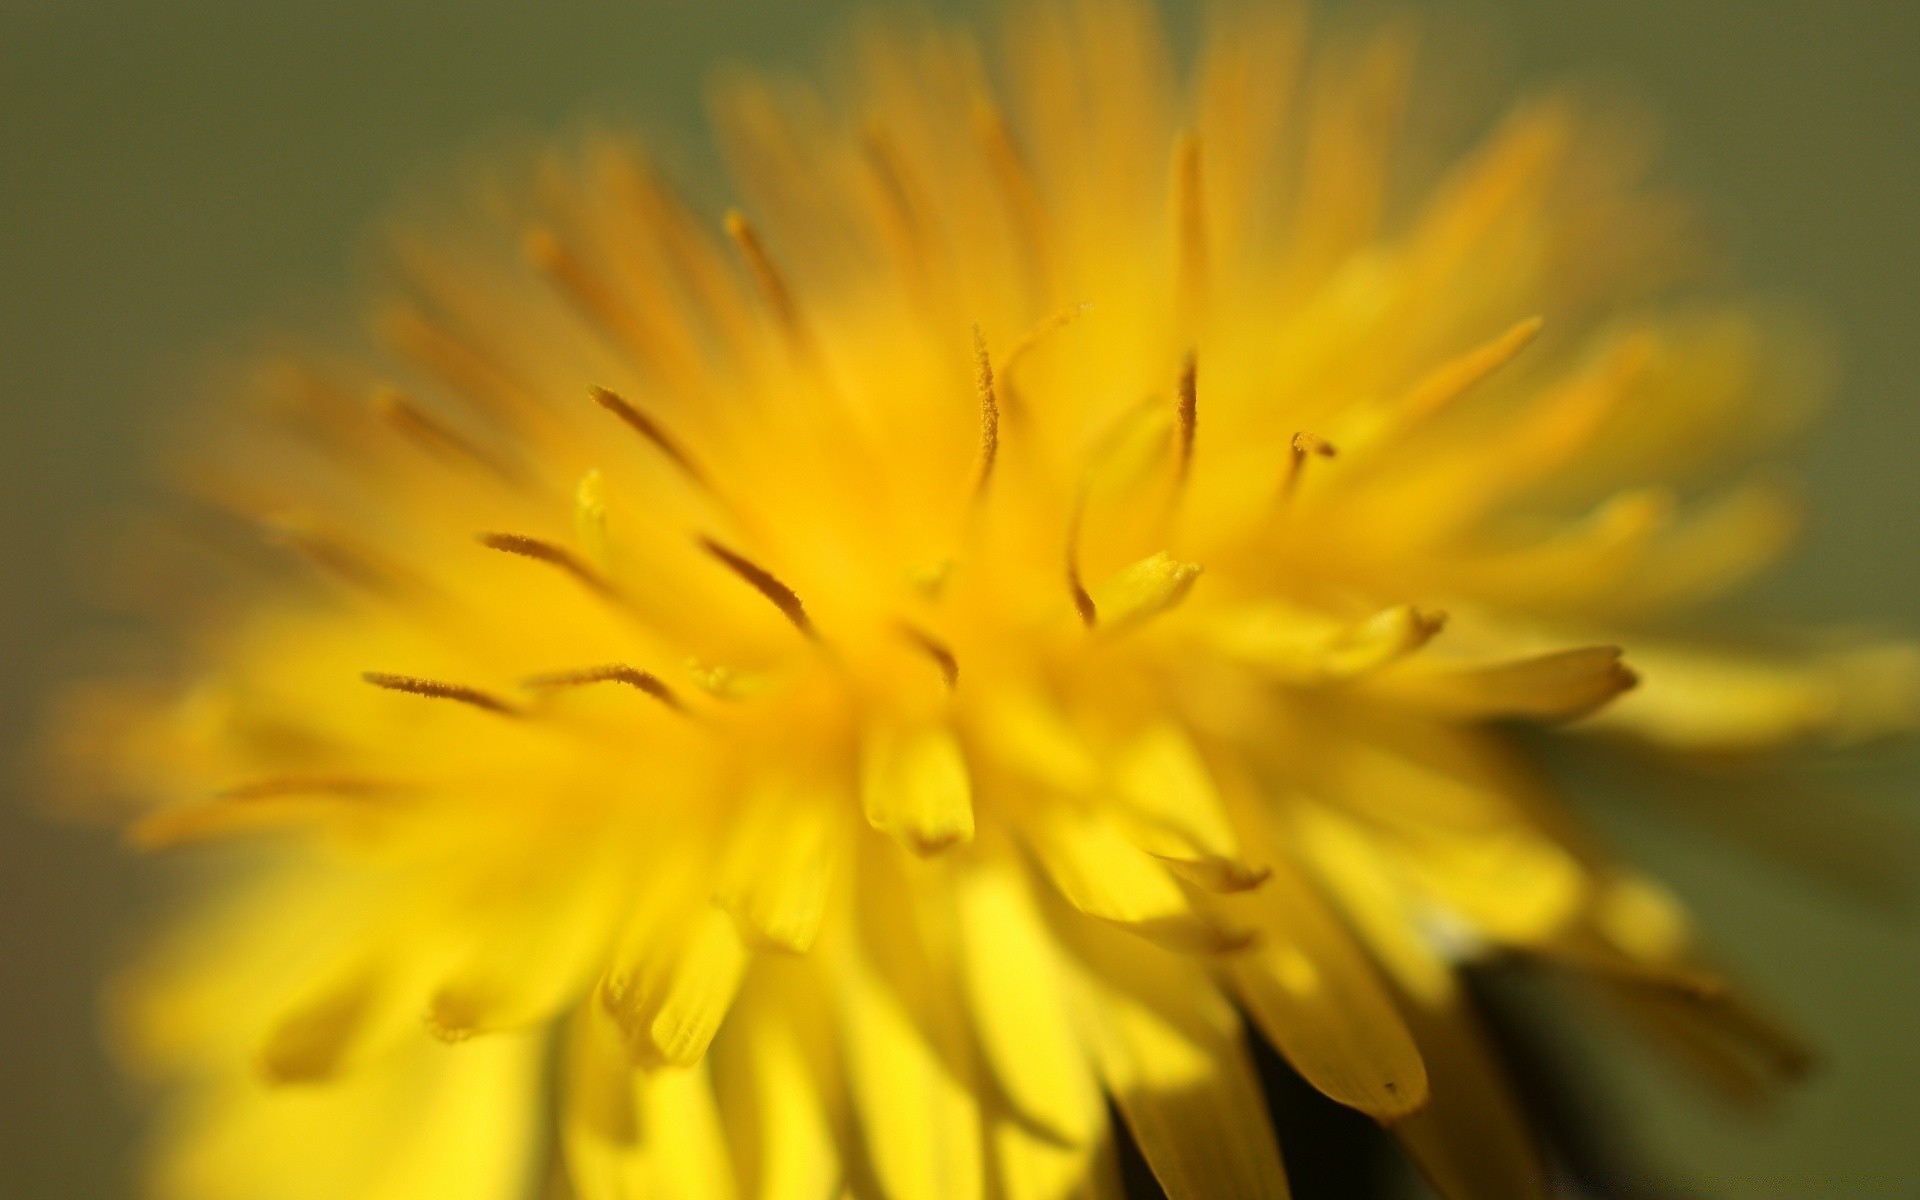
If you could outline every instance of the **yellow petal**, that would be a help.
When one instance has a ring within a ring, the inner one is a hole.
[[[791,1033],[772,1021],[758,1021],[746,1035],[753,1064],[755,1090],[752,1099],[759,1140],[754,1156],[759,1171],[756,1194],[762,1200],[815,1200],[832,1194],[843,1174],[838,1153],[820,1096]]]
[[[912,730],[878,729],[870,732],[864,747],[861,777],[863,802],[868,822],[918,855],[934,854],[971,840],[974,830],[971,778],[959,743],[949,728],[935,726]]]
[[[1304,857],[1316,877],[1368,945],[1374,957],[1400,988],[1426,1003],[1449,1001],[1458,991],[1451,969],[1418,932],[1411,902],[1404,881],[1395,876],[1390,859],[1356,824],[1341,815],[1303,804],[1294,814],[1293,829]]]
[[[1664,1053],[1737,1100],[1752,1102],[1768,1096],[1778,1083],[1804,1074],[1814,1057],[1802,1037],[1784,1023],[1761,1011],[1735,991],[1723,987],[1703,994],[1667,986],[1649,987],[1640,981],[1597,981],[1615,1009],[1624,1015]]]
[[[1655,333],[1643,328],[1623,331],[1598,348],[1591,358],[1487,431],[1450,445],[1445,453],[1425,455],[1423,469],[1408,469],[1391,481],[1376,480],[1370,492],[1361,494],[1365,522],[1391,537],[1398,548],[1440,545],[1450,553],[1456,536],[1470,529],[1512,497],[1542,485],[1587,447],[1639,384],[1661,349]]]
[[[1401,848],[1410,878],[1449,911],[1467,919],[1475,932],[1502,942],[1526,944],[1548,940],[1577,914],[1588,895],[1587,878],[1579,863],[1559,845],[1518,825],[1501,831],[1455,837],[1443,835],[1424,839],[1408,839]]]
[[[730,833],[715,901],[735,916],[750,943],[802,954],[810,948],[824,918],[829,888],[840,852],[839,828],[833,808],[841,798],[827,787],[767,779],[745,800]]]
[[[1721,654],[1637,641],[1634,657],[1642,684],[1595,719],[1590,728],[1621,731],[1676,750],[1747,752],[1806,742],[1848,743],[1913,728],[1920,713],[1920,649],[1908,644],[1870,646],[1798,657]]]
[[[376,972],[356,971],[341,979],[331,981],[281,1016],[270,1030],[260,1052],[260,1066],[263,1076],[275,1083],[314,1083],[332,1079],[356,1043],[364,1037],[383,982]]]
[[[481,1200],[519,1200],[541,1157],[544,1034],[506,1034],[453,1048],[416,1033],[393,1054],[324,1087],[262,1090],[250,1080],[218,1085],[201,1094],[182,1136],[171,1139],[155,1166],[147,1194],[171,1200],[326,1200],[349,1196],[375,1200],[416,1200],[420,1197],[458,1196]]]
[[[1313,684],[1344,680],[1362,676],[1421,648],[1440,631],[1445,615],[1404,605],[1387,608],[1357,623],[1312,610],[1271,602],[1237,608],[1210,618],[1205,630],[1211,647],[1230,657],[1269,670],[1294,683]]]
[[[1056,802],[1041,804],[1020,824],[1040,863],[1061,895],[1080,912],[1119,924],[1169,948],[1192,953],[1216,953],[1246,945],[1247,935],[1234,933],[1196,912],[1167,866],[1133,844],[1108,814]]]
[[[749,958],[731,919],[717,907],[701,906],[688,915],[689,926],[678,946],[654,945],[634,967],[611,973],[601,987],[600,1001],[620,1026],[635,1062],[644,1065],[688,1066],[701,1060],[733,1001]]]
[[[995,763],[1064,795],[1082,795],[1096,784],[1100,765],[1059,708],[1035,688],[1015,687],[999,691],[985,702],[979,720],[979,734]]]
[[[1500,1066],[1465,1006],[1452,999],[1435,1002],[1411,1000],[1405,1011],[1429,1069],[1433,1098],[1426,1108],[1393,1126],[1393,1133],[1443,1200],[1544,1200],[1549,1194],[1542,1162],[1524,1118],[1504,1078]]]
[[[1092,590],[1092,597],[1100,628],[1112,632],[1130,628],[1177,607],[1187,596],[1202,572],[1200,564],[1176,561],[1165,552],[1160,552],[1124,568]]]
[[[977,1200],[984,1189],[981,1116],[967,1065],[970,1059],[956,1006],[951,962],[941,956],[952,948],[934,936],[947,922],[923,919],[921,907],[936,890],[912,870],[932,871],[948,865],[883,860],[870,851],[861,865],[894,902],[870,906],[859,914],[862,937],[824,941],[817,953],[831,953],[836,1016],[840,1022],[849,1089],[882,1192],[893,1200]]]
[[[404,894],[386,897],[396,910],[381,925],[349,927],[353,934],[374,944],[326,965],[307,963],[298,968],[296,991],[280,1005],[257,1051],[256,1065],[267,1081],[304,1084],[330,1081],[390,1052],[395,1045],[418,1034],[433,980],[443,975],[460,943],[433,907]],[[202,1016],[218,1020],[223,1014],[208,1012]],[[284,973],[286,959],[276,959]]]
[[[844,1174],[835,1125],[842,1117],[842,1098],[837,1083],[838,1047],[818,978],[810,963],[795,959],[773,959],[761,965],[739,1000],[739,1014],[727,1038],[721,1039],[709,1057],[742,1192],[766,1200],[816,1200],[837,1195]]]
[[[1090,1146],[1063,1145],[1018,1118],[1002,1115],[992,1125],[992,1143],[999,1169],[998,1180],[1005,1200],[1125,1200],[1126,1193],[1109,1131],[1102,1129],[1101,1140]]]
[[[1184,732],[1169,724],[1150,729],[1123,749],[1115,766],[1115,784],[1131,819],[1130,832],[1139,846],[1158,856],[1199,886],[1216,891],[1231,891],[1257,886],[1264,874],[1241,860],[1237,838],[1229,825],[1219,793],[1196,747]]]
[[[1662,611],[1700,602],[1733,590],[1784,554],[1802,522],[1799,500],[1790,488],[1775,481],[1761,481],[1723,491],[1689,514],[1654,543],[1646,565],[1633,577],[1626,600],[1638,611]]]
[[[736,1194],[731,1155],[725,1141],[706,1062],[697,1062],[684,1068],[634,1073],[642,1155],[646,1158],[651,1189],[640,1194],[728,1199]]]
[[[1308,881],[1278,859],[1268,884],[1249,898],[1248,906],[1259,913],[1260,942],[1255,949],[1228,960],[1227,967],[1239,995],[1266,1038],[1309,1082],[1331,1098],[1389,1123],[1423,1107],[1429,1095],[1425,1065],[1391,994],[1358,943]]]
[[[1443,665],[1430,659],[1414,662],[1376,678],[1373,685],[1380,694],[1464,721],[1517,717],[1549,722],[1566,721],[1590,714],[1635,685],[1637,677],[1622,664],[1620,649],[1609,646],[1591,646],[1478,665]]]
[[[697,1196],[728,1200],[736,1194],[733,1170],[706,1063],[655,1071],[636,1070],[628,1060],[621,1033],[603,1013],[583,1005],[571,1028],[560,1130],[569,1179],[582,1200],[626,1200],[638,1196]]]
[[[1061,998],[1065,981],[1051,937],[1041,922],[1018,867],[1007,861],[983,861],[960,880],[958,897],[965,994],[983,1056],[1020,1120],[1039,1127],[1060,1149],[1080,1149],[1079,1160],[1105,1129],[1105,1109],[1091,1067]]]
[[[1590,612],[1597,604],[1610,611],[1631,591],[1643,588],[1644,561],[1649,551],[1674,523],[1676,503],[1667,488],[1646,488],[1614,494],[1581,520],[1553,523],[1533,539],[1483,552],[1463,549],[1446,568],[1456,587],[1486,603],[1523,611]]]
[[[612,864],[604,860],[574,864],[570,877],[550,887],[513,894],[500,912],[477,917],[484,929],[476,945],[439,982],[428,1001],[428,1030],[448,1041],[540,1023],[589,991],[595,975],[604,968],[616,933],[614,923],[630,895]]]
[[[1266,1107],[1239,1031],[1239,1021],[1207,975],[1192,962],[1125,941],[1113,942],[1124,935],[1090,926],[1077,942],[1086,966],[1078,988],[1080,1019],[1105,1083],[1169,1200],[1249,1200],[1288,1196],[1287,1182]]]

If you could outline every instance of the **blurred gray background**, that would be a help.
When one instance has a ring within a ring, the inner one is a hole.
[[[841,0],[630,0],[626,3],[348,0],[4,0],[0,19],[0,755],[22,762],[44,688],[72,661],[73,613],[99,515],[134,496],[146,470],[146,441],[198,384],[207,358],[270,328],[331,329],[348,312],[363,238],[399,194],[505,129],[550,130],[584,114],[630,114],[679,143],[696,146],[701,78],[721,60],[806,66],[858,5]],[[1541,82],[1573,72],[1621,83],[1661,117],[1668,141],[1661,177],[1702,198],[1753,285],[1801,298],[1839,330],[1846,375],[1831,422],[1798,448],[1815,505],[1803,552],[1743,606],[1747,614],[1784,621],[1869,621],[1920,634],[1920,395],[1920,4],[1898,0],[1462,0],[1444,10],[1493,36],[1506,82]],[[1711,941],[1822,1044],[1824,1070],[1767,1114],[1732,1114],[1691,1089],[1627,1040],[1598,1033],[1584,1047],[1617,1133],[1680,1194],[1733,1197],[1920,1195],[1920,931],[1911,902],[1869,902],[1788,873],[1702,823],[1624,800],[1634,781],[1594,775],[1595,819],[1693,905]],[[0,1195],[30,1199],[125,1195],[136,1116],[98,1044],[96,987],[156,884],[103,834],[45,821],[22,771],[9,771],[0,804]],[[1857,796],[1883,847],[1917,835],[1914,751],[1878,750],[1826,781]],[[983,12],[987,4],[948,0],[936,12]]]

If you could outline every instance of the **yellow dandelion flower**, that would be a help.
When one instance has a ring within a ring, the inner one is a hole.
[[[1381,1120],[1447,1197],[1541,1195],[1541,1164],[1459,981],[1462,962],[1506,952],[1560,964],[1705,1061],[1787,1069],[1797,1047],[1719,983],[1672,900],[1581,831],[1508,729],[1530,722],[1716,754],[1869,734],[1907,720],[1913,671],[1904,651],[1849,647],[1732,655],[1657,633],[1776,554],[1792,522],[1781,484],[1745,469],[1804,396],[1794,339],[1742,305],[1677,301],[1689,237],[1616,130],[1572,100],[1524,105],[1438,178],[1407,179],[1410,50],[1402,29],[1313,53],[1293,7],[1226,15],[1184,82],[1146,10],[1089,0],[1024,10],[994,68],[959,35],[876,42],[845,99],[747,78],[719,102],[742,208],[710,224],[625,143],[590,139],[473,218],[402,237],[377,354],[264,368],[257,412],[188,481],[261,578],[215,570],[178,681],[87,705],[74,731],[142,807],[132,830],[149,845],[222,841],[212,901],[118,993],[129,1058],[175,1094],[156,1192],[201,1199],[1116,1196],[1114,1110],[1172,1197],[1283,1196],[1286,1178],[1248,1050],[1263,1038],[1325,1095]]]

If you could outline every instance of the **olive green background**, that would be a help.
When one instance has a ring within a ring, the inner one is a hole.
[[[360,246],[392,199],[508,130],[551,130],[587,114],[629,114],[680,145],[696,145],[701,77],[721,61],[806,66],[856,6],[779,0],[631,0],[627,3],[346,0],[6,0],[0,7],[0,753],[22,764],[46,686],[87,652],[74,614],[101,515],[139,495],[151,440],[195,390],[211,354],[242,348],[262,330],[333,328],[349,312]],[[1662,177],[1701,197],[1754,285],[1800,298],[1838,330],[1846,378],[1832,421],[1797,447],[1814,505],[1804,552],[1742,606],[1760,620],[1866,622],[1920,634],[1920,395],[1920,6],[1903,0],[1462,0],[1444,11],[1498,51],[1498,82],[1539,82],[1575,72],[1616,82],[1659,114],[1668,136]],[[1920,1196],[1920,931],[1910,898],[1867,900],[1786,871],[1734,838],[1645,802],[1639,780],[1579,766],[1596,820],[1692,903],[1709,937],[1823,1046],[1823,1071],[1765,1114],[1731,1114],[1617,1034],[1582,1035],[1575,1046],[1598,1082],[1601,1118],[1675,1194],[1730,1196]],[[137,1116],[99,1045],[95,988],[158,887],[104,835],[44,819],[25,768],[8,773],[0,815],[0,1195],[30,1199],[125,1195]],[[1773,803],[1734,830],[1809,840],[1862,826],[1908,879],[1914,875],[1916,753],[1894,748],[1814,770],[1816,784],[1857,797],[1854,807]],[[938,11],[977,12],[986,6],[953,0]]]

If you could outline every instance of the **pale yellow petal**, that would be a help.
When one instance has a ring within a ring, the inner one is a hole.
[[[996,763],[1034,782],[1065,795],[1080,795],[1094,787],[1100,768],[1093,754],[1056,705],[1034,688],[1014,685],[989,698],[979,718],[979,736]]]
[[[1671,749],[1739,753],[1812,742],[1849,743],[1913,728],[1920,717],[1920,651],[1903,643],[1797,656],[1723,653],[1636,641],[1633,659],[1641,684],[1592,721],[1591,729],[1624,732]]]
[[[993,1123],[991,1138],[999,1169],[997,1179],[1005,1200],[1123,1200],[1126,1195],[1109,1131],[1102,1129],[1101,1140],[1091,1145],[1064,1145],[1016,1118],[1004,1116]]]
[[[1410,880],[1449,912],[1466,920],[1475,934],[1508,944],[1546,941],[1576,916],[1589,895],[1587,875],[1573,855],[1552,841],[1517,825],[1499,832],[1457,837],[1443,835],[1415,842],[1409,838],[1402,851]]]
[[[755,1118],[761,1139],[755,1157],[759,1170],[756,1194],[761,1200],[815,1200],[832,1195],[842,1175],[839,1156],[818,1089],[808,1073],[801,1050],[793,1042],[793,1034],[771,1020],[756,1022],[745,1035],[753,1061]]]
[[[565,1088],[560,1122],[569,1178],[583,1200],[625,1200],[648,1196],[695,1196],[726,1200],[736,1195],[734,1171],[706,1062],[654,1071],[636,1069],[628,1060],[623,1035],[600,1011],[584,1006],[573,1022],[563,1084]]]
[[[525,1027],[548,1019],[587,993],[611,953],[617,923],[630,894],[613,865],[603,859],[577,867],[576,875],[549,887],[512,895],[500,913],[487,915],[475,946],[439,981],[427,1003],[427,1027],[438,1036],[455,1042],[478,1034]]]

